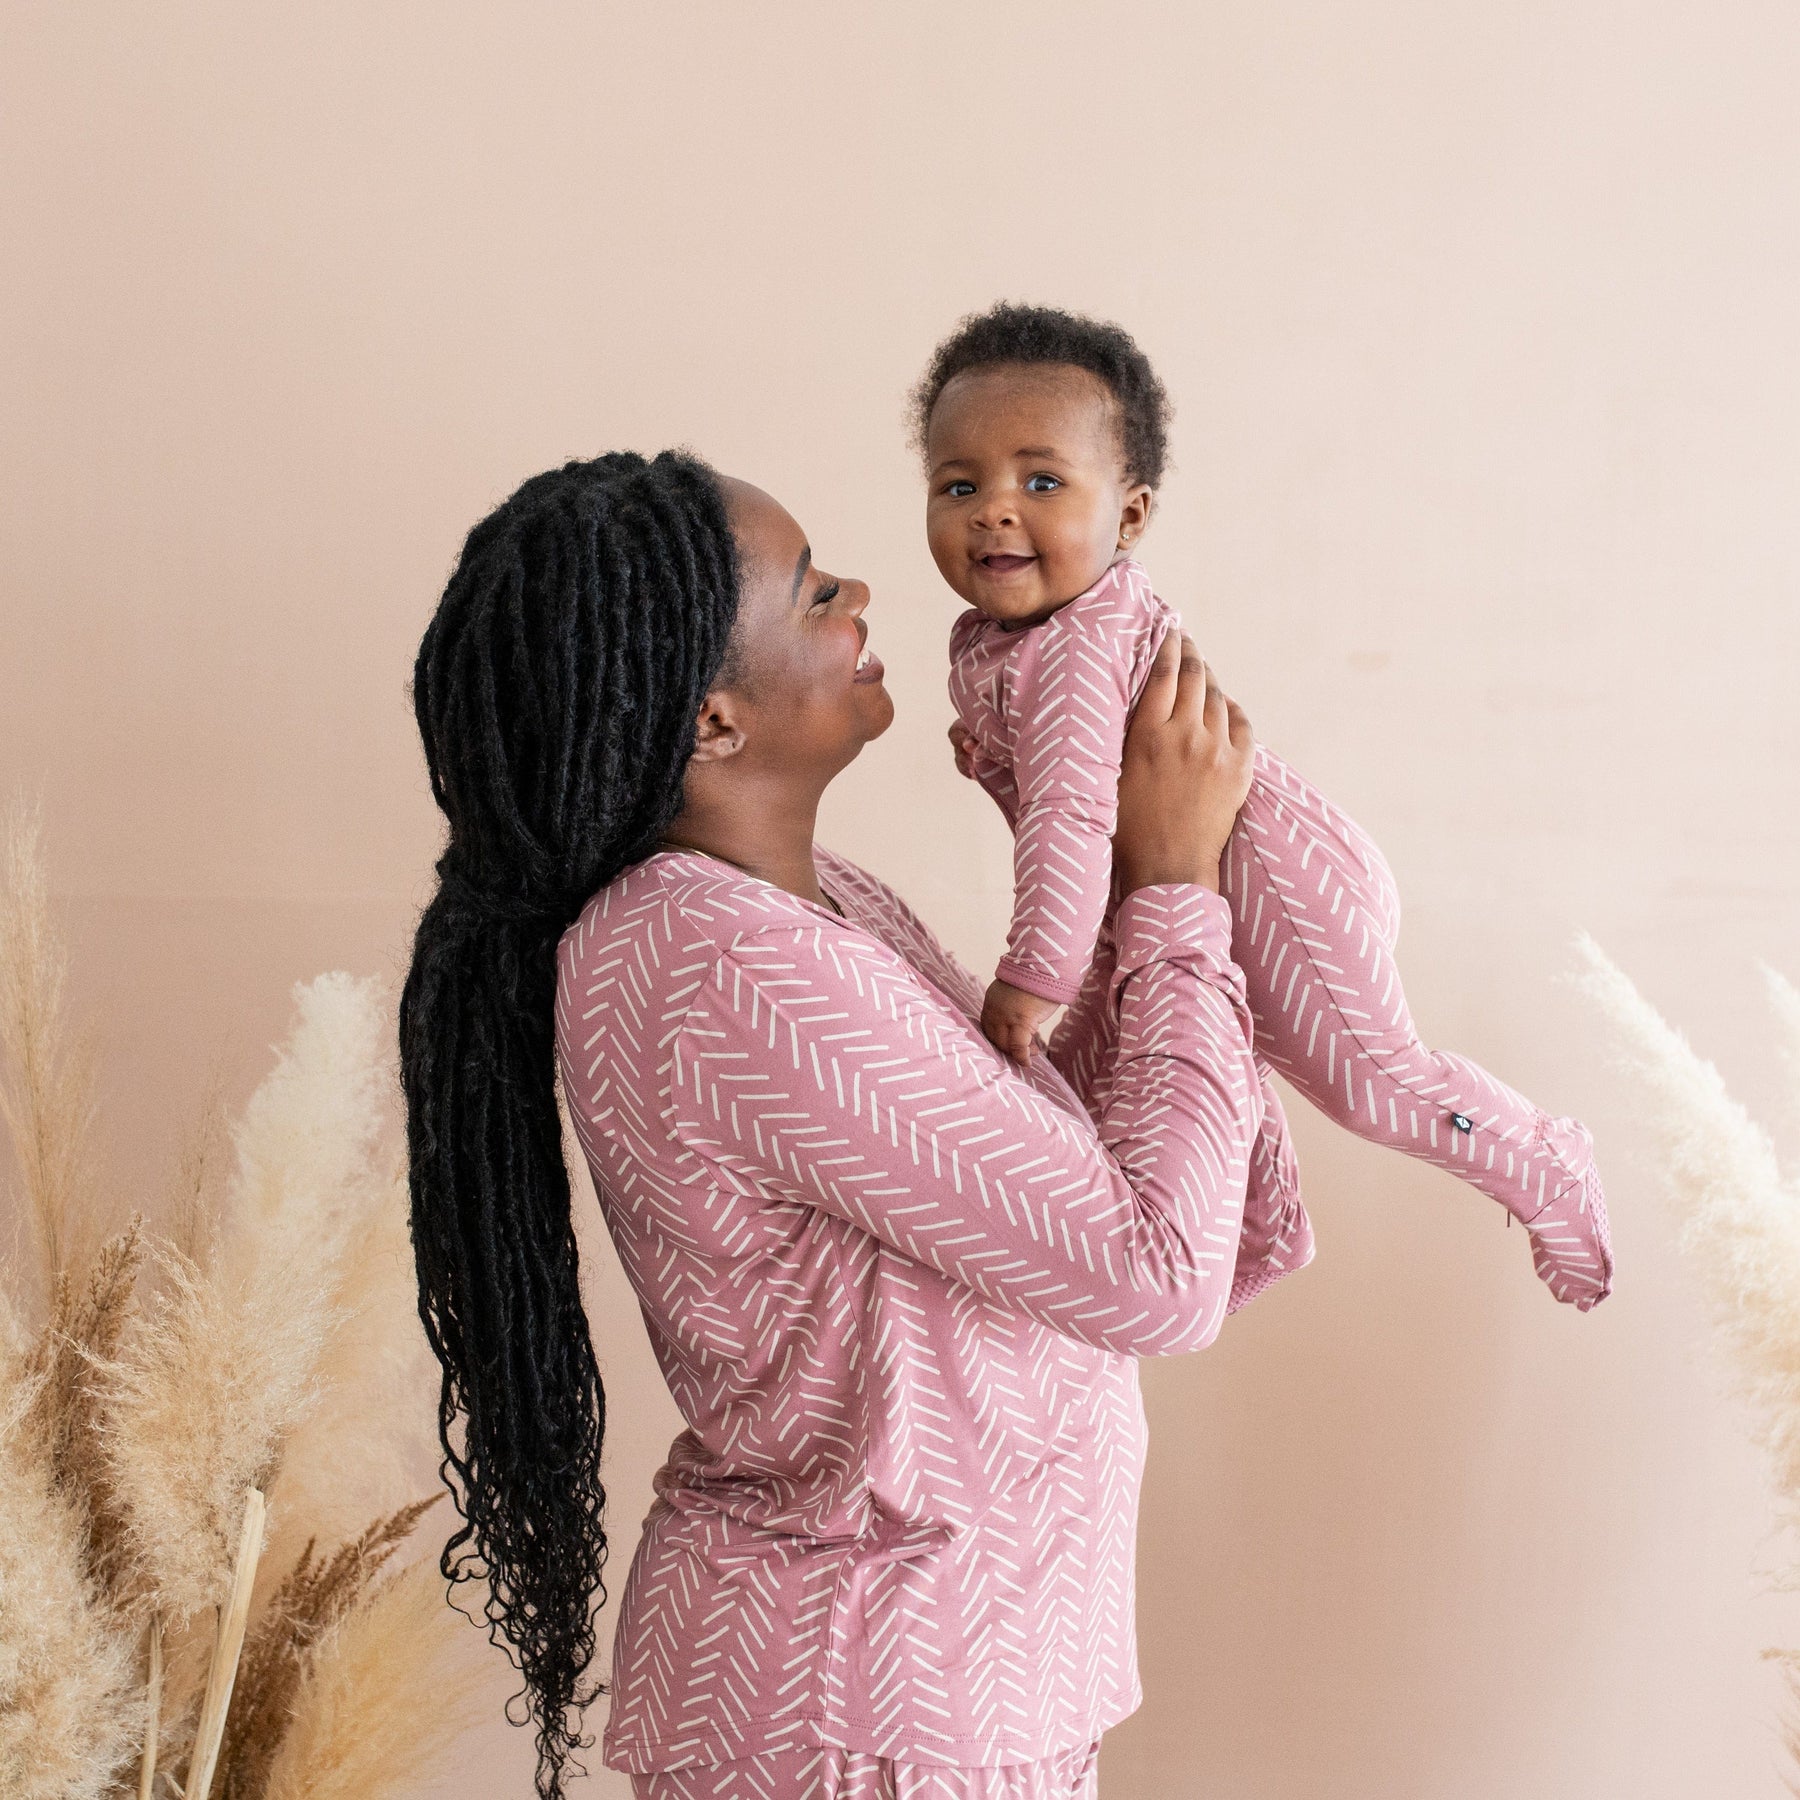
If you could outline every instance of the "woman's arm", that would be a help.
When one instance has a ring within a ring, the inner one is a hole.
[[[1114,844],[1122,889],[1112,996],[1119,1012],[1118,1048],[1097,1132],[999,1059],[916,970],[878,942],[824,923],[747,937],[718,959],[676,1042],[672,1084],[681,1135],[734,1185],[776,1199],[805,1199],[851,1220],[909,1254],[1074,1337],[1138,1355],[1198,1348],[1217,1334],[1237,1264],[1248,1153],[1261,1111],[1241,973],[1229,959],[1229,915],[1218,895],[1219,857],[1248,786],[1253,741],[1244,715],[1215,685],[1186,637],[1159,648],[1125,740]]]
[[[1233,1312],[1280,1279],[1310,1263],[1313,1253],[1313,1234],[1300,1191],[1298,1167],[1285,1114],[1264,1067],[1260,1065],[1262,1107],[1259,1125],[1250,1152],[1242,1227],[1228,1313]],[[1096,1120],[1103,1112],[1117,1048],[1118,1012],[1111,999],[1114,952],[1110,933],[1103,933],[1080,997],[1059,1023],[1049,1045],[1049,1061]]]
[[[1225,1317],[1236,1269],[1248,1160],[1261,1109],[1241,973],[1229,959],[1229,912],[1218,896],[1190,883],[1145,886],[1121,906],[1116,984],[1120,1054],[1099,1128],[1053,1103],[990,1046],[897,955],[866,935],[827,924],[773,927],[747,936],[717,958],[675,1041],[670,1085],[681,1140],[711,1164],[724,1190],[815,1205],[1041,1323],[1102,1348],[1148,1356],[1202,1348]]]

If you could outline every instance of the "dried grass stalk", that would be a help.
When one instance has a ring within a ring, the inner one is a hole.
[[[152,1613],[147,1630],[147,1677],[145,1686],[144,1733],[140,1762],[138,1800],[151,1800],[156,1772],[161,1719],[163,1676],[162,1634],[160,1619]]]
[[[320,1642],[272,1772],[264,1800],[391,1800],[416,1791],[440,1769],[467,1722],[468,1704],[485,1683],[483,1638],[446,1601],[442,1579],[430,1562],[411,1565],[379,1586]]]
[[[66,952],[51,920],[37,811],[16,800],[9,806],[0,835],[0,1111],[15,1153],[22,1212],[31,1227],[44,1308],[54,1306],[60,1281],[79,1279],[99,1234],[99,1186],[93,1152],[94,1085],[92,1048],[69,1037],[64,1016]]]
[[[259,1800],[282,1740],[315,1646],[361,1599],[425,1512],[442,1496],[436,1495],[396,1510],[323,1559],[315,1557],[312,1543],[276,1590],[246,1644],[226,1730],[220,1800]]]
[[[85,1537],[77,1509],[54,1488],[39,1437],[24,1424],[42,1378],[22,1378],[15,1362],[0,1401],[0,1792],[10,1800],[97,1800],[108,1794],[135,1750],[140,1716],[129,1632],[95,1594],[86,1572]]]
[[[191,1763],[196,1726],[216,1636],[216,1620],[211,1614],[199,1614],[184,1622],[162,1621],[163,1687],[159,1729],[159,1767],[166,1771]],[[163,1785],[168,1786],[171,1778],[165,1773]]]
[[[242,1524],[229,1595],[221,1616],[184,1793],[192,1800],[208,1800],[245,1635],[258,1562],[263,1544],[264,1504],[262,1493],[251,1487],[245,1496]]]
[[[183,1141],[171,1187],[167,1209],[169,1240],[186,1260],[205,1272],[213,1265],[220,1219],[223,1211],[224,1181],[228,1158],[229,1130],[225,1114],[223,1075],[216,1068],[209,1078],[192,1126]]]

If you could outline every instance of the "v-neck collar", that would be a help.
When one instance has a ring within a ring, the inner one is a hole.
[[[825,903],[814,902],[715,854],[689,846],[665,845],[652,852],[652,858],[660,856],[689,856],[703,858],[731,871],[735,875],[781,893],[797,904],[846,924],[857,923],[851,909],[842,897],[834,893],[818,870],[816,843],[814,849],[815,876]]]

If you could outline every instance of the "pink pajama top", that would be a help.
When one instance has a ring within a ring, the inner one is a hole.
[[[823,850],[818,877],[843,917],[697,852],[658,852],[596,894],[560,943],[556,1038],[562,1088],[608,1224],[685,1428],[670,1448],[621,1597],[604,1757],[611,1767],[645,1772],[818,1743],[947,1766],[1025,1763],[1089,1742],[1137,1706],[1132,1560],[1145,1430],[1134,1359],[1206,1346],[1232,1305],[1270,1280],[1303,1218],[1291,1188],[1256,1179],[1250,1161],[1262,1110],[1241,972],[1230,960],[1227,903],[1198,886],[1148,887],[1117,910],[1117,960],[1104,994],[1069,1016],[1046,1060],[1021,1073],[977,1029],[982,987],[886,886]]]
[[[1180,622],[1135,559],[1112,564],[1089,589],[1038,624],[1010,630],[973,607],[956,618],[950,639],[950,697],[957,716],[977,741],[974,774],[1000,806],[1014,832],[1015,904],[1007,948],[996,969],[998,977],[1029,993],[1063,1004],[1076,999],[1102,927],[1110,896],[1111,854],[1122,743],[1129,716],[1166,631]]]

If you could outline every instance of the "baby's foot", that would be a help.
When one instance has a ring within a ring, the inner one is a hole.
[[[1575,1118],[1543,1118],[1538,1141],[1531,1147],[1531,1160],[1546,1159],[1548,1166],[1544,1172],[1553,1189],[1551,1198],[1539,1206],[1535,1200],[1508,1207],[1529,1232],[1536,1272],[1558,1300],[1570,1303],[1585,1312],[1610,1293],[1612,1270],[1609,1224],[1601,1181],[1595,1164],[1590,1132]]]

